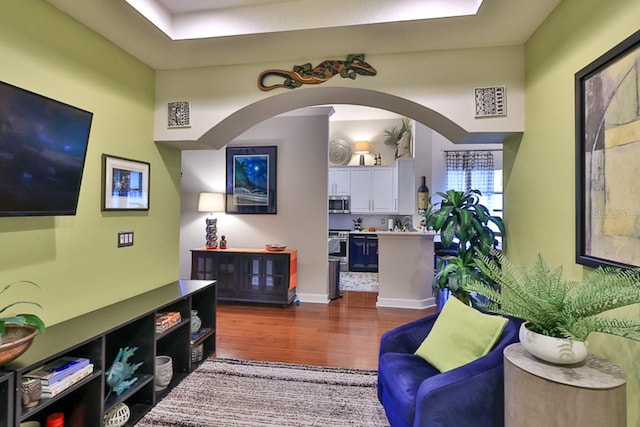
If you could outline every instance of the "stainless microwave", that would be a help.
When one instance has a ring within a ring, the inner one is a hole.
[[[329,196],[328,207],[328,213],[333,213],[350,214],[350,196]]]

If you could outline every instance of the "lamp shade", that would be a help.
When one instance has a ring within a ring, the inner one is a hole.
[[[370,143],[367,141],[358,141],[356,142],[355,143],[355,150],[353,150],[357,153],[369,153],[370,151]]]
[[[224,193],[213,193],[201,192],[200,194],[199,192],[198,209],[199,212],[223,212],[225,208],[224,199]]]

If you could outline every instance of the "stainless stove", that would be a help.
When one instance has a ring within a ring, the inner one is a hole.
[[[329,247],[329,256],[339,258],[340,262],[340,271],[349,271],[348,247],[349,245],[349,234],[350,230],[336,229],[328,229]]]

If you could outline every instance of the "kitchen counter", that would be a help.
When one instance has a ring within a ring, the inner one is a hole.
[[[376,234],[388,236],[405,237],[409,237],[434,236],[438,234],[433,231],[426,231],[428,232],[418,231],[405,232],[399,231],[377,231]]]
[[[434,240],[435,232],[398,232],[380,231],[375,233],[378,237],[379,279],[379,289],[377,306],[421,309],[434,306],[435,302],[431,286],[434,275]]]
[[[393,235],[401,235],[407,237],[417,237],[425,235],[429,235],[434,236],[438,234],[433,231],[429,231],[425,232],[421,231],[411,231],[407,232],[401,231],[387,231],[383,230],[369,231],[364,230],[360,231],[350,231],[350,234],[370,234]]]

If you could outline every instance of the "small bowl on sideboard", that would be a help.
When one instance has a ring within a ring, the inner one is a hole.
[[[280,252],[285,250],[286,249],[286,245],[280,244],[267,244],[266,243],[265,248],[267,251],[276,252]]]

